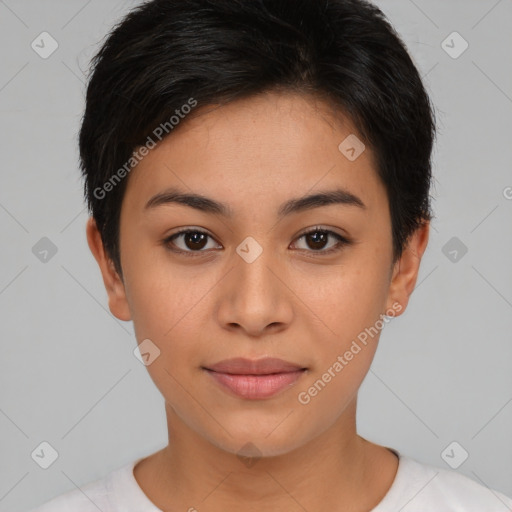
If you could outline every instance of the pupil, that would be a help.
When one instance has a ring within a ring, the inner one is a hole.
[[[313,244],[309,246],[316,249],[321,249],[325,244],[327,236],[327,233],[321,232],[315,232],[314,234],[308,235],[312,240],[313,238]],[[320,244],[320,247],[317,247],[317,244]]]
[[[204,247],[205,245],[206,235],[202,233],[197,232],[193,232],[186,235],[186,239],[187,245],[188,247],[188,242],[191,241],[193,246],[188,248],[195,249],[200,249]]]

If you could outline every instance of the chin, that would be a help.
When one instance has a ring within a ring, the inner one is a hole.
[[[216,438],[214,439],[210,438],[210,442],[222,450],[237,456],[242,459],[249,458],[256,460],[263,457],[274,457],[287,454],[302,446],[307,443],[307,439],[297,438],[297,434],[301,430],[296,428],[282,428],[279,432],[280,426],[272,432],[272,429],[257,430],[252,428],[241,429],[237,431],[230,429],[231,436],[225,435],[222,439]]]

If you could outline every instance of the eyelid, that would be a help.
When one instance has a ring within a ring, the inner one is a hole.
[[[334,230],[337,228],[332,228],[328,226],[316,225],[313,226],[309,228],[306,228],[297,235],[297,239],[305,235],[315,232],[327,232],[327,233],[336,235],[348,241],[349,239],[348,237]]]
[[[338,239],[338,243],[333,247],[326,250],[317,250],[299,249],[297,250],[312,254],[314,256],[320,256],[330,254],[341,251],[344,247],[352,244],[353,242],[350,238],[335,231],[331,228],[318,225],[308,228],[306,228],[297,235],[292,242],[292,243],[310,234],[320,232],[333,236]],[[213,240],[219,245],[221,245],[210,233],[202,228],[198,228],[193,226],[191,227],[184,227],[164,238],[163,243],[164,247],[173,252],[193,257],[200,256],[204,253],[207,254],[211,252],[211,250],[201,250],[195,251],[170,248],[170,245],[175,237],[187,233],[200,233],[205,235]]]
[[[192,226],[190,227],[184,227],[164,238],[162,242],[166,249],[175,253],[184,254],[187,256],[199,256],[204,253],[208,253],[210,251],[203,250],[197,251],[185,250],[178,248],[172,248],[169,246],[173,243],[173,239],[177,237],[182,234],[191,233],[200,233],[205,235],[215,241],[219,245],[220,245],[218,241],[207,231],[202,228],[197,228]]]
[[[330,228],[317,225],[310,228],[307,228],[295,237],[294,241],[300,240],[303,237],[313,233],[321,232],[334,237],[338,240],[338,243],[334,246],[328,249],[315,251],[306,249],[300,249],[298,250],[303,251],[314,257],[320,257],[328,255],[339,252],[346,246],[350,246],[353,242],[352,239],[348,237],[337,232]]]

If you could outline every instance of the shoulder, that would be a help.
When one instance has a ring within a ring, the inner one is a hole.
[[[108,508],[108,501],[106,483],[106,478],[81,486],[81,489],[75,489],[60,495],[27,512],[98,512],[99,509],[105,512],[109,512],[113,509]]]
[[[59,495],[37,507],[27,512],[98,512],[99,509],[103,512],[118,512],[120,503],[116,500],[119,492],[128,491],[127,486],[131,481],[127,478],[129,472],[133,466],[133,462],[110,472],[105,476],[80,487]]]
[[[434,510],[443,510],[443,512],[512,512],[512,499],[505,495],[453,470],[445,469],[422,463],[406,456],[401,455],[400,462],[395,485],[391,487],[392,494],[391,498],[400,505],[402,512],[430,512]]]

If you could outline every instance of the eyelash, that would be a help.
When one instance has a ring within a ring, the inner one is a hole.
[[[327,229],[316,226],[315,227],[301,234],[297,238],[297,240],[314,233],[319,233],[331,235],[338,240],[337,244],[329,249],[325,250],[312,250],[302,249],[310,252],[322,255],[329,255],[333,253],[338,252],[352,243],[349,239],[337,233]],[[197,257],[202,255],[200,254],[206,252],[205,250],[191,251],[190,250],[186,251],[179,249],[174,249],[170,247],[174,239],[183,234],[194,233],[198,233],[203,234],[213,239],[207,232],[200,229],[184,228],[163,240],[165,247],[170,251],[182,254],[188,257]]]

